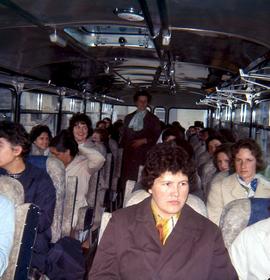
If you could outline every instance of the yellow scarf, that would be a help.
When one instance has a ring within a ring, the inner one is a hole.
[[[159,233],[160,240],[163,245],[164,245],[167,239],[171,233],[177,222],[180,216],[180,213],[174,215],[167,219],[162,217],[158,214],[157,206],[152,203],[151,202],[151,207],[154,218],[156,223],[156,227]]]

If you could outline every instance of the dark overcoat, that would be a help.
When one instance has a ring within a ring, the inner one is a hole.
[[[147,112],[144,118],[144,125],[143,129],[139,131],[135,131],[128,127],[130,122],[137,111],[135,111],[125,117],[123,129],[123,133],[121,139],[120,146],[124,149],[122,169],[121,176],[124,182],[128,179],[133,180],[137,180],[139,166],[144,164],[146,157],[147,152],[151,147],[155,145],[159,136],[161,132],[160,124],[159,120],[155,115],[148,111]],[[143,138],[147,138],[147,144],[144,144],[136,149],[131,146],[134,140]]]
[[[136,205],[116,211],[113,215],[104,233],[97,251],[92,268],[89,275],[89,280],[121,280],[178,280],[182,279],[189,280],[230,280],[237,279],[236,273],[232,265],[227,251],[224,245],[221,233],[218,227],[210,221],[197,213],[187,205],[183,207],[179,220],[166,242],[162,247],[156,228],[150,205],[150,198],[147,199]]]

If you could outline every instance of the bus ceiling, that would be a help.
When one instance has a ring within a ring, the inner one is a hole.
[[[146,88],[159,100],[165,100],[170,105],[183,104],[188,107],[217,105],[216,95],[221,93],[216,88],[223,90],[222,103],[227,96],[231,98],[227,105],[231,102],[247,101],[249,92],[268,92],[268,78],[260,79],[259,75],[268,76],[268,65],[270,45],[270,34],[268,30],[270,2],[245,0],[245,5],[239,0],[218,1],[210,0],[202,2],[198,0],[181,1],[149,0],[128,1],[86,0],[61,1],[45,0],[28,1],[16,0],[0,0],[0,34],[1,38],[0,51],[0,83],[14,85],[14,79],[18,89],[18,81],[23,84],[23,89],[32,88],[34,83],[44,83],[43,90],[57,93],[76,94],[82,97],[109,94],[130,104],[134,90]],[[237,99],[232,99],[240,91],[246,91]],[[225,95],[226,90],[232,91],[232,98]],[[240,75],[239,68],[248,77]],[[163,98],[169,94],[171,98]]]

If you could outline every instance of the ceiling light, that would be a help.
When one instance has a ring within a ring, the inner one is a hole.
[[[127,9],[121,9],[115,8],[114,13],[115,14],[122,19],[130,21],[135,21],[135,22],[139,21],[143,21],[144,19],[144,17],[142,11],[131,8]]]

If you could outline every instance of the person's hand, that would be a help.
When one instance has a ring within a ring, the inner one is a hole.
[[[137,148],[147,143],[147,139],[145,138],[140,138],[142,139],[137,139],[132,141],[131,147],[136,149]]]

